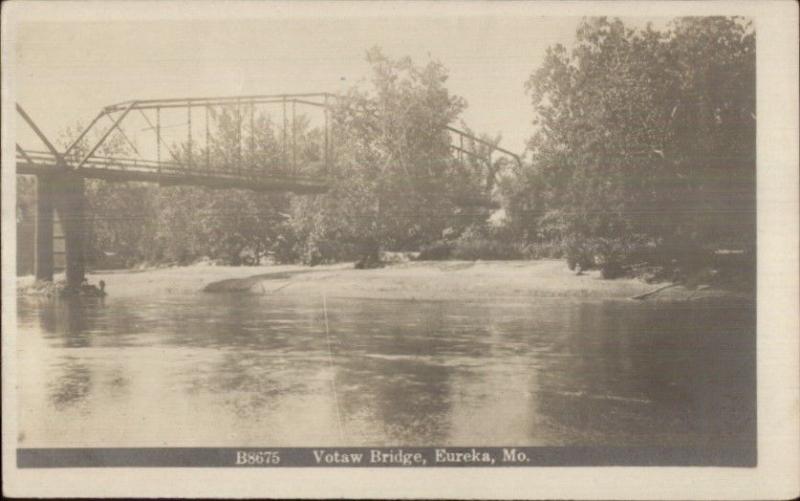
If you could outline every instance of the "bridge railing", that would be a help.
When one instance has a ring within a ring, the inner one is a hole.
[[[160,162],[134,158],[93,156],[84,163],[80,170],[98,170],[150,174],[167,178],[178,178],[188,175],[234,180],[241,179],[256,179],[263,177],[263,173],[250,169],[238,170],[217,168],[188,170],[185,164],[177,162]],[[23,150],[17,150],[17,163],[22,164],[29,168],[51,168],[57,164],[57,157],[50,152]],[[320,176],[270,174],[270,178],[280,180],[314,181],[319,182]]]

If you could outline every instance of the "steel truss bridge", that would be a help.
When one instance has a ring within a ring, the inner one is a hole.
[[[86,178],[117,182],[151,182],[166,186],[184,185],[223,189],[244,189],[265,192],[276,191],[303,194],[325,193],[335,169],[335,133],[330,116],[338,97],[329,93],[308,93],[135,100],[105,106],[64,150],[58,150],[23,108],[17,103],[17,113],[45,148],[32,149],[16,144],[16,174],[37,176],[35,277],[40,280],[53,280],[53,218],[57,211],[64,230],[67,282],[73,286],[80,284],[84,275],[83,238],[85,226],[83,184]],[[450,149],[459,160],[469,157],[492,169],[492,154],[503,155],[520,165],[521,160],[516,154],[454,127],[445,126],[443,131],[450,135]],[[234,146],[231,158],[221,158],[211,152],[215,134],[219,129],[220,113],[230,112]],[[276,124],[273,151],[267,153],[258,134],[265,109],[282,120]],[[299,142],[297,122],[310,124],[309,115],[318,121],[316,141],[311,155]],[[133,154],[125,157],[101,155],[103,149],[115,133]],[[148,132],[145,144],[131,139],[131,129],[138,125],[138,132]],[[177,113],[182,121],[177,124],[163,123],[165,118],[175,119]],[[271,155],[272,162],[263,162],[265,155]]]

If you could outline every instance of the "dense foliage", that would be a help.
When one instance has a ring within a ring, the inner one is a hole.
[[[517,182],[507,188],[509,213],[514,226],[529,240],[561,240],[573,263],[588,266],[595,259],[616,264],[648,249],[671,259],[689,261],[705,248],[728,246],[749,249],[755,245],[755,39],[751,27],[737,18],[679,18],[664,31],[627,29],[620,20],[589,19],[578,28],[576,45],[571,52],[559,45],[548,50],[544,64],[532,74],[527,84],[535,108],[537,132],[529,141],[534,161],[517,174]]]
[[[311,263],[357,255],[365,265],[376,264],[379,250],[417,250],[421,245],[440,238],[445,230],[460,231],[473,220],[458,199],[466,193],[481,199],[486,199],[485,180],[479,166],[456,162],[450,151],[450,137],[444,127],[456,121],[466,105],[463,99],[450,94],[445,86],[447,72],[441,64],[434,62],[418,68],[407,58],[393,61],[374,48],[367,56],[374,73],[368,88],[355,87],[338,99],[333,115],[335,173],[332,177],[333,186],[327,196],[310,199],[299,199],[294,208],[292,223],[303,243],[302,258]],[[477,218],[485,219],[488,213],[480,213]]]

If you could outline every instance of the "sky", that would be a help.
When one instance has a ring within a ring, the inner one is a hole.
[[[462,118],[476,132],[503,136],[502,146],[521,153],[533,130],[533,109],[523,84],[541,63],[547,47],[559,43],[570,45],[579,21],[577,17],[550,18],[529,16],[453,16],[444,17],[328,17],[90,22],[38,22],[19,25],[16,48],[16,99],[51,139],[76,122],[88,123],[103,106],[127,100],[177,97],[316,92],[338,92],[370,76],[364,54],[373,46],[381,47],[386,55],[395,58],[409,55],[418,65],[437,59],[450,71],[449,90],[465,98],[469,106]],[[26,148],[42,149],[31,136],[19,135]]]

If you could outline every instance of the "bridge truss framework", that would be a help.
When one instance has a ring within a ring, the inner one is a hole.
[[[133,100],[104,107],[63,152],[59,151],[20,105],[16,105],[17,113],[47,149],[43,151],[26,149],[16,144],[16,173],[37,176],[35,275],[38,280],[53,280],[53,219],[56,210],[63,228],[65,244],[67,286],[76,287],[83,281],[85,272],[83,245],[86,221],[83,189],[85,178],[119,181],[153,182],[163,185],[190,185],[214,188],[234,188],[261,191],[286,191],[302,194],[326,192],[334,160],[330,110],[337,97],[328,93],[301,94],[285,94]],[[280,173],[242,167],[243,155],[256,149],[255,109],[261,106],[279,107],[282,123],[280,130],[280,160],[285,169]],[[318,165],[313,166],[318,174],[311,175],[299,169],[296,122],[298,109],[305,111],[310,108],[321,112],[323,121],[321,153]],[[234,109],[238,127],[238,152],[232,165],[216,166],[210,156],[211,122],[218,108]],[[462,160],[466,155],[492,166],[492,153],[499,152],[521,165],[520,156],[450,125],[444,127],[451,136],[450,149]],[[125,132],[123,124],[138,113],[153,133],[155,159],[145,157]],[[164,112],[186,112],[186,132],[183,155],[165,140],[162,119]],[[101,156],[97,153],[115,131],[119,133],[139,158]],[[91,131],[99,131],[99,137],[87,144]],[[195,153],[198,141],[206,147],[200,154]],[[477,153],[475,145],[483,145],[483,154]],[[103,129],[103,118],[111,123]],[[200,139],[195,130],[200,122]],[[246,138],[245,129],[250,130],[250,137]]]

